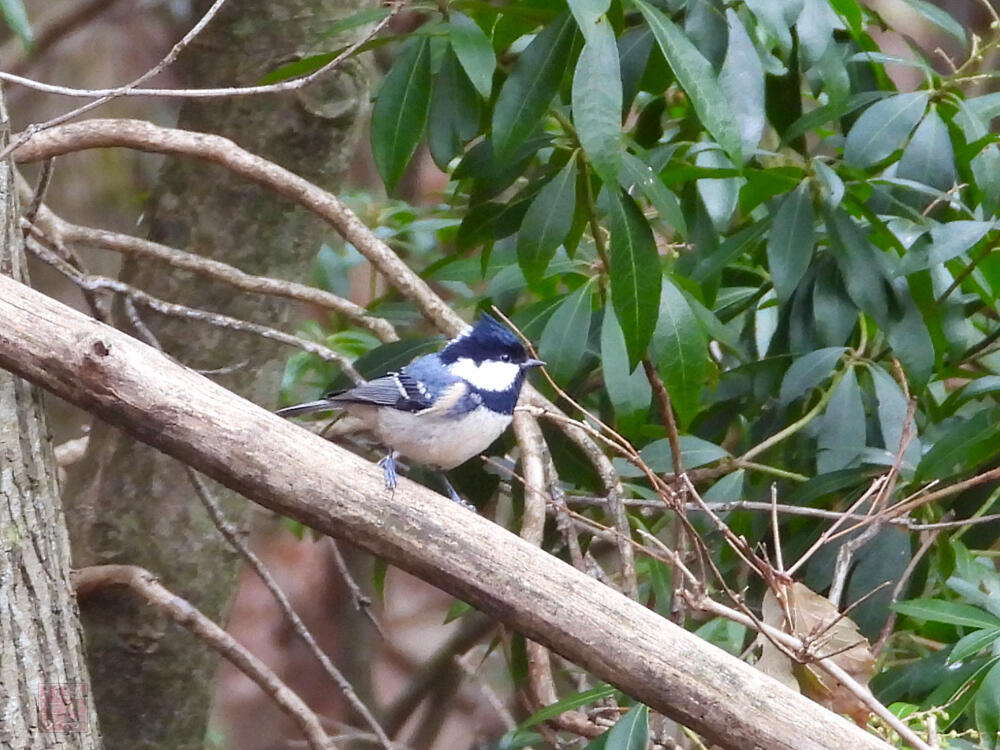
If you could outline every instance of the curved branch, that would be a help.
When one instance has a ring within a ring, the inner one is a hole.
[[[386,491],[382,472],[372,464],[248,402],[136,340],[6,277],[0,277],[0,365],[50,390],[276,512],[351,542],[459,597],[559,653],[642,702],[689,727],[725,748],[767,747],[771,750],[886,750],[887,744],[729,655],[494,524],[403,477],[394,493]]]

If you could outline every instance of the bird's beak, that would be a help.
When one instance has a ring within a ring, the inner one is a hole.
[[[537,359],[528,359],[522,364],[522,369],[528,369],[536,367],[543,366],[546,364],[544,361]]]

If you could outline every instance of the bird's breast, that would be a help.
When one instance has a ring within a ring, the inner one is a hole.
[[[447,470],[455,467],[481,453],[493,443],[509,425],[512,419],[511,415],[498,413],[481,406],[460,416],[443,414],[429,410],[424,412],[402,412],[388,409],[379,411],[377,419],[376,436],[379,441],[413,461]]]

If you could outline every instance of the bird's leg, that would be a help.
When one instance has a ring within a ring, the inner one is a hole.
[[[378,461],[378,465],[382,467],[384,471],[386,488],[392,491],[396,488],[397,482],[396,462],[395,461],[397,455],[396,451],[390,451],[385,457]]]
[[[475,506],[461,498],[452,485],[444,472],[439,472],[439,475],[448,493],[451,500],[457,504],[465,508],[476,512],[477,510]]]

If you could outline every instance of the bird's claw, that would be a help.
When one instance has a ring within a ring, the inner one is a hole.
[[[393,492],[397,485],[397,476],[395,458],[395,452],[391,452],[379,461],[378,465],[382,467],[384,472],[386,488]]]
[[[440,476],[443,482],[451,500],[460,506],[474,512],[478,512],[477,508],[473,505],[460,497],[448,479],[446,475],[442,472]]]

